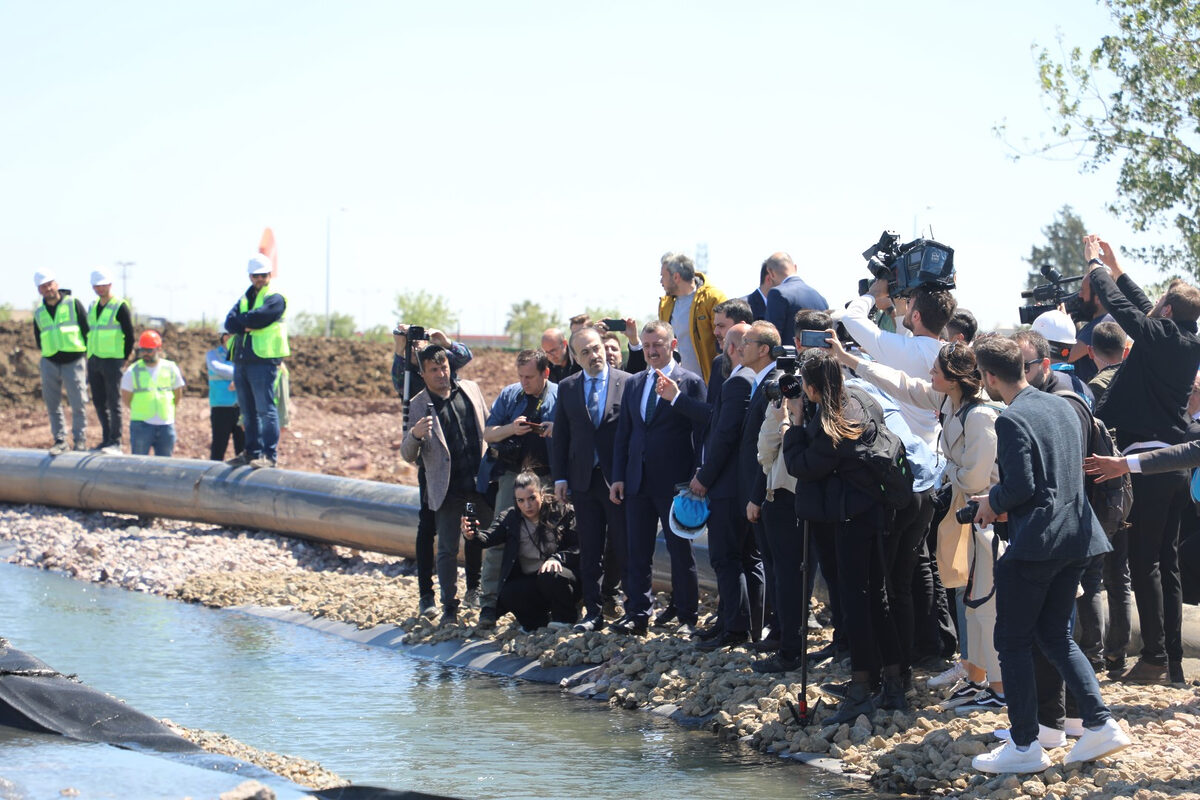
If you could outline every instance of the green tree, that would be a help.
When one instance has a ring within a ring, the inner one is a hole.
[[[394,313],[399,323],[416,325],[452,332],[458,324],[458,318],[451,308],[449,299],[441,295],[435,295],[425,290],[416,290],[396,295]]]
[[[513,346],[521,349],[535,347],[540,344],[542,332],[548,328],[561,326],[554,313],[528,299],[511,305],[504,332],[511,338]]]
[[[326,325],[326,315],[303,311],[288,319],[289,330],[293,335],[320,337],[325,335]],[[332,311],[330,315],[330,333],[333,338],[349,338],[354,336],[356,329],[355,318],[351,315]]]
[[[1062,52],[1060,61],[1042,48],[1037,57],[1042,89],[1059,121],[1052,131],[1059,141],[1041,148],[1042,154],[1063,145],[1077,148],[1084,161],[1081,170],[1090,171],[1112,161],[1120,161],[1116,197],[1108,209],[1126,219],[1137,232],[1173,225],[1179,241],[1130,251],[1133,255],[1163,268],[1200,275],[1200,151],[1196,133],[1200,125],[1200,5],[1176,0],[1104,0],[1117,29],[1087,53],[1078,47]]]
[[[1041,230],[1047,241],[1044,245],[1032,245],[1030,255],[1026,260],[1031,268],[1027,276],[1025,289],[1031,289],[1047,282],[1040,272],[1042,264],[1048,264],[1059,270],[1064,277],[1081,275],[1086,264],[1083,247],[1083,238],[1088,232],[1083,221],[1069,205],[1064,205],[1057,213],[1053,221]]]
[[[10,320],[12,316],[13,307],[11,303],[7,303],[0,304],[0,322]]]

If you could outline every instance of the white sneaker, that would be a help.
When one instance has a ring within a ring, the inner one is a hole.
[[[1064,760],[1063,765],[1078,762],[1085,762],[1099,759],[1117,752],[1132,744],[1130,737],[1125,733],[1114,719],[1110,718],[1098,730],[1086,729]]]
[[[1065,717],[1064,733],[1068,736],[1078,738],[1082,736],[1085,731],[1081,718],[1077,718]]]
[[[965,680],[967,677],[967,671],[960,660],[948,669],[941,673],[931,678],[927,682],[928,688],[936,688],[952,685],[960,680]]]
[[[1039,724],[1038,741],[1045,750],[1053,749],[1066,746],[1067,742],[1066,734],[1062,731]],[[996,738],[1005,741],[1011,740],[1011,734],[1010,729],[997,729],[992,733]]]
[[[1033,741],[1025,752],[1020,751],[1012,741],[1008,740],[1002,745],[987,753],[975,756],[972,761],[972,765],[977,771],[992,773],[1011,773],[1024,774],[1041,772],[1051,766],[1051,761],[1039,742]]]

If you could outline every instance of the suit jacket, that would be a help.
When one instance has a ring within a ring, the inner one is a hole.
[[[704,447],[703,462],[697,475],[700,482],[707,488],[709,497],[720,499],[736,499],[738,495],[738,455],[752,390],[753,373],[742,367],[725,379],[720,396],[712,412],[712,421]]]
[[[1084,443],[1078,419],[1067,400],[1029,386],[1020,392],[995,421],[1000,482],[990,489],[989,498],[992,509],[998,514],[1008,512],[1009,545],[1003,557],[1015,560],[1081,559],[1107,552],[1112,549],[1086,497],[1085,476],[1079,466]]]
[[[1187,431],[1189,441],[1169,447],[1141,453],[1138,456],[1142,474],[1159,474],[1179,470],[1189,470],[1200,466],[1200,423],[1194,421],[1189,424]]]
[[[744,297],[752,309],[754,321],[766,319],[767,301],[757,288]]]
[[[410,404],[407,429],[401,444],[401,456],[411,463],[416,463],[419,457],[425,470],[429,505],[432,510],[440,508],[448,493],[451,468],[450,454],[439,418],[435,414],[431,433],[424,440],[418,439],[412,433],[413,426],[424,416],[427,403],[432,402],[428,390],[424,389],[412,399]],[[481,462],[487,447],[483,439],[487,405],[477,384],[469,380],[458,380],[457,384],[472,407],[477,428]]]
[[[796,275],[791,275],[778,286],[771,289],[768,295],[766,319],[774,325],[780,334],[783,345],[792,344],[794,337],[794,317],[797,311],[804,309],[824,311],[828,306],[824,297]]]
[[[670,498],[675,492],[675,484],[689,482],[695,470],[696,423],[676,407],[686,397],[700,399],[706,387],[699,376],[680,367],[676,367],[671,377],[679,384],[680,395],[673,406],[660,398],[651,422],[647,424],[643,419],[642,396],[647,382],[656,377],[653,372],[644,370],[627,381],[614,447],[613,481],[624,481],[626,494]]]
[[[773,368],[755,389],[749,401],[746,420],[741,435],[738,453],[738,500],[744,506],[748,501],[760,506],[764,503],[766,494],[766,474],[758,460],[758,440],[768,404],[764,387],[769,381],[777,380],[782,373],[779,369]]]
[[[600,467],[605,480],[611,483],[613,479],[613,445],[618,425],[625,385],[631,377],[628,373],[610,367],[608,372],[606,401],[599,426],[593,426],[584,395],[587,373],[580,371],[567,377],[559,384],[558,405],[551,449],[551,470],[554,481],[566,480],[571,492],[585,492],[590,484],[594,460],[598,454]]]

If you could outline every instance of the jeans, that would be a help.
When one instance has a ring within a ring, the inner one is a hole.
[[[241,410],[236,406],[211,406],[210,411],[210,418],[212,433],[212,437],[210,449],[210,460],[217,461],[223,461],[228,448],[228,443],[232,436],[235,455],[242,453],[245,448],[245,434],[238,422]]]
[[[277,446],[280,434],[274,384],[278,373],[278,365],[264,362],[235,363],[234,381],[238,400],[245,426],[246,454],[250,460],[262,456],[274,462],[277,458]]]
[[[73,443],[78,450],[86,447],[86,404],[88,400],[86,358],[82,356],[76,360],[65,364],[58,364],[44,357],[40,361],[40,369],[43,399],[48,412],[54,442],[66,440],[65,415],[61,407],[63,391],[65,387],[72,414],[72,427]]]
[[[122,417],[120,387],[123,363],[123,359],[90,357],[87,361],[87,376],[93,402],[102,430],[101,447],[115,444],[119,445],[122,439]]]
[[[469,496],[450,494],[434,512],[437,535],[437,555],[436,562],[442,607],[445,612],[456,612],[459,606],[457,596],[457,561],[460,540],[462,540],[461,521],[467,502],[474,502],[481,527],[489,525],[492,518],[492,509],[483,496],[472,491]],[[480,579],[481,547],[477,539],[467,540],[464,550],[464,559],[466,563],[466,586],[468,591],[478,588]]]
[[[1102,700],[1096,676],[1072,637],[1071,628],[1076,588],[1089,559],[1022,561],[1002,556],[997,562],[995,572],[997,618],[994,637],[1004,683],[1013,742],[1019,746],[1030,745],[1038,735],[1038,697],[1033,650],[1035,643],[1061,676],[1078,703],[1083,723],[1088,728],[1099,727],[1111,716]]]
[[[131,453],[135,455],[148,455],[152,448],[156,457],[172,457],[176,439],[175,428],[173,424],[152,424],[142,421],[130,421],[130,435]]]

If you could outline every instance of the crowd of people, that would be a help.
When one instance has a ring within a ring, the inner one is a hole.
[[[1016,334],[985,333],[947,289],[926,284],[898,297],[885,277],[838,309],[805,282],[786,252],[765,259],[754,291],[730,299],[678,252],[661,258],[658,318],[646,323],[572,318],[569,331],[547,329],[538,348],[516,353],[514,380],[489,403],[476,383],[458,376],[473,354],[441,331],[400,324],[394,332],[393,385],[407,405],[400,454],[418,467],[417,573],[421,616],[457,625],[462,604],[477,608],[484,628],[510,613],[526,630],[549,625],[643,636],[652,628],[693,641],[698,651],[751,648],[756,673],[787,673],[809,660],[847,660],[851,680],[821,687],[839,703],[828,723],[850,722],[877,709],[908,710],[916,671],[960,712],[1007,709],[1012,727],[996,733],[1004,743],[973,761],[984,772],[1036,772],[1051,764],[1046,751],[1077,737],[1066,762],[1100,759],[1131,744],[1101,699],[1097,675],[1144,685],[1183,681],[1182,604],[1200,594],[1200,543],[1186,470],[1200,466],[1200,290],[1176,280],[1154,304],[1121,268],[1112,246],[1090,235],[1078,314],[1051,309]],[[46,273],[36,276],[43,302],[34,318],[55,452],[66,451],[63,386],[74,409],[76,447],[81,447],[88,380],[109,447],[121,445],[119,393],[130,409],[133,450],[169,455],[173,437],[151,427],[170,424],[183,382],[151,330],[136,340],[139,359],[121,373],[135,343],[128,311],[103,273],[95,273],[97,300],[87,312]],[[276,388],[288,352],[284,297],[271,289],[269,261],[250,262],[251,285],[230,312],[209,364],[215,459],[234,436],[237,466],[274,467],[279,431]],[[693,539],[705,532],[717,589],[716,613],[702,621]],[[807,653],[817,573],[828,587],[831,644]],[[653,560],[660,529],[670,561],[670,603],[654,614]],[[1134,664],[1125,663],[1135,602],[1144,643]],[[466,563],[466,594],[457,597],[459,548]]]

